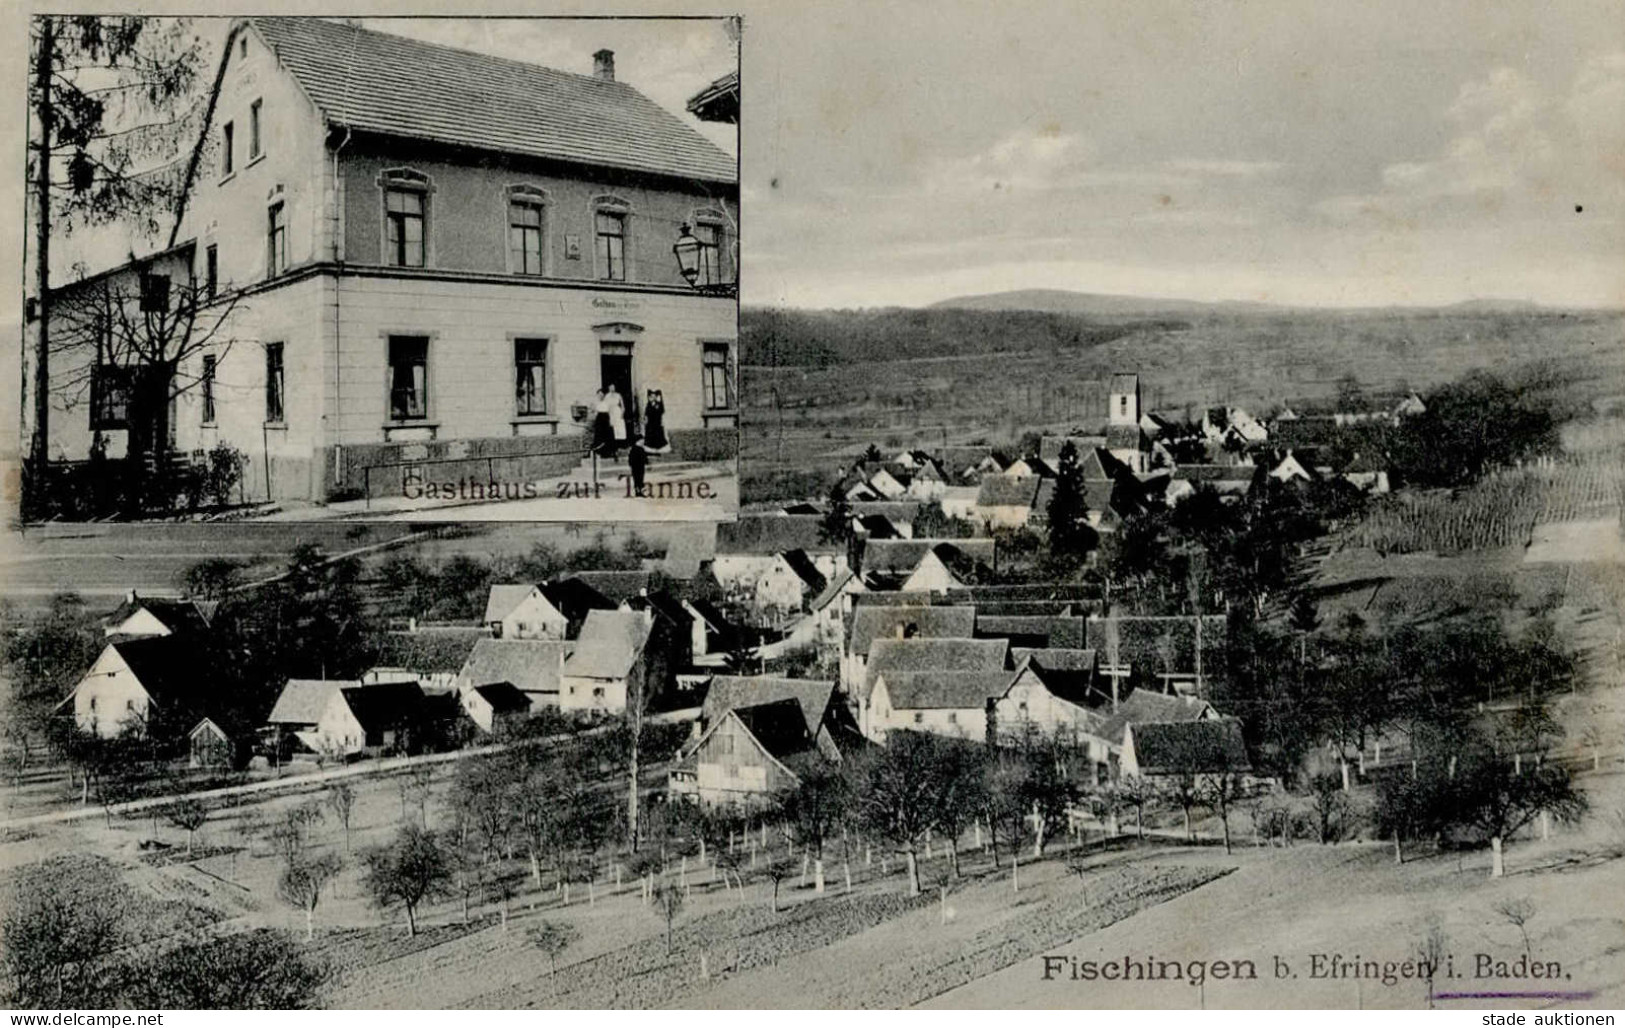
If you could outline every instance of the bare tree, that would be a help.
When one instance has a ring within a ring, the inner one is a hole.
[[[548,958],[550,969],[550,979],[556,997],[557,960],[569,947],[580,939],[580,930],[574,926],[565,922],[543,921],[527,930],[526,935],[531,944]]]
[[[24,868],[15,881],[5,909],[0,954],[10,980],[13,999],[18,1006],[100,1006],[105,1002],[104,960],[124,942],[127,931],[127,910],[134,897],[110,864],[98,858],[65,856]]]
[[[661,876],[653,886],[650,898],[652,904],[665,923],[666,952],[668,956],[672,953],[672,933],[674,921],[681,913],[685,903],[685,890],[676,882],[667,876]]]
[[[890,734],[884,747],[870,757],[859,772],[858,807],[865,829],[903,853],[907,864],[909,895],[918,895],[921,891],[917,857],[919,844],[935,823],[941,783],[939,763],[940,739],[924,733],[898,731]]]
[[[1519,931],[1525,954],[1526,961],[1532,961],[1531,947],[1527,927],[1535,915],[1537,909],[1531,899],[1526,897],[1517,899],[1508,899],[1501,902],[1494,908],[1505,920]]]
[[[344,833],[344,847],[347,855],[350,850],[350,832],[356,797],[353,786],[344,781],[330,783],[326,791],[326,802],[340,822]]]
[[[1230,825],[1230,818],[1236,803],[1245,795],[1241,776],[1231,770],[1204,775],[1201,782],[1201,800],[1220,818],[1226,855],[1232,853],[1232,841]]]
[[[306,940],[313,939],[313,918],[325,887],[340,871],[343,864],[337,855],[328,853],[312,857],[301,856],[285,867],[278,881],[278,894],[284,901],[302,910],[306,921]]]
[[[187,833],[187,859],[192,857],[195,834],[206,822],[211,812],[209,805],[203,800],[193,797],[182,797],[166,805],[164,809],[165,816],[169,822]]]

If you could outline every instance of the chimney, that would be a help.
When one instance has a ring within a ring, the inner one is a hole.
[[[137,601],[137,594],[136,590],[132,588],[127,591],[126,602],[133,604]]]
[[[606,48],[593,53],[594,69],[593,74],[595,78],[605,81],[614,82],[615,78],[614,51]]]

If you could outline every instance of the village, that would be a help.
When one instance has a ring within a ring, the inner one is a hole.
[[[434,567],[404,552],[342,558],[307,549],[273,580],[243,584],[226,568],[194,570],[186,595],[134,592],[101,617],[59,600],[56,628],[13,629],[13,654],[73,622],[85,663],[30,728],[12,719],[13,826],[70,823],[143,836],[167,868],[191,866],[193,835],[253,804],[317,797],[252,821],[313,912],[344,864],[321,854],[312,825],[363,796],[400,792],[399,810],[376,826],[345,920],[403,912],[416,939],[423,909],[459,897],[462,925],[505,924],[525,890],[569,910],[572,888],[634,895],[668,934],[688,909],[701,977],[671,965],[683,990],[712,979],[697,881],[722,897],[759,881],[775,911],[798,896],[934,898],[946,918],[951,892],[1000,880],[1053,890],[1093,867],[1144,870],[1139,853],[1219,846],[1225,854],[1380,840],[1401,867],[1487,846],[1490,881],[1526,846],[1578,845],[1588,834],[1582,781],[1619,763],[1617,739],[1563,737],[1583,671],[1562,640],[1508,612],[1515,630],[1449,619],[1423,632],[1380,627],[1349,611],[1342,592],[1307,587],[1328,531],[1356,523],[1364,506],[1395,490],[1384,462],[1350,451],[1356,441],[1427,419],[1428,402],[1414,394],[1355,410],[1284,411],[1262,421],[1225,407],[1188,426],[1142,411],[1136,374],[1112,376],[1110,418],[1100,431],[1041,438],[1025,455],[974,447],[863,454],[817,495],[651,548],[635,538],[505,561],[452,557]],[[378,869],[428,855],[434,869],[414,892]],[[185,828],[187,857],[156,836],[163,819]],[[215,841],[194,862],[219,866],[234,847]],[[1146,903],[1136,883],[1111,903]]]

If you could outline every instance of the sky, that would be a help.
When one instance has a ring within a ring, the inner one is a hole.
[[[821,307],[917,305],[965,294],[1028,288],[1311,305],[1445,304],[1482,297],[1556,304],[1625,306],[1625,0],[1549,0],[1536,4],[1451,0],[1004,0],[822,0],[818,4],[731,0],[726,9],[695,7],[699,0],[625,0],[618,11],[744,15],[742,295],[746,304]],[[584,72],[600,45],[616,50],[619,75],[671,110],[733,62],[734,45],[722,22],[368,20],[389,30]],[[551,0],[550,13],[598,13],[601,0]],[[10,34],[7,67],[26,67],[19,33]],[[321,0],[287,0],[291,12],[324,13]],[[497,0],[459,0],[458,12],[483,13]],[[21,181],[7,182],[0,198],[21,207]],[[729,127],[701,128],[731,150]]]
[[[745,12],[742,296],[747,304],[834,307],[925,304],[957,295],[1029,288],[1312,305],[1446,304],[1474,298],[1521,299],[1556,305],[1625,305],[1625,4],[1571,0],[1516,5],[1457,0],[1341,3],[1217,0],[872,5],[841,1]]]

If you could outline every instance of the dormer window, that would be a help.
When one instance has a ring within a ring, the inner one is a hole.
[[[384,200],[384,244],[383,261],[386,265],[401,267],[425,267],[427,263],[428,205],[431,186],[427,176],[405,169],[394,169],[384,173],[379,180]]]

